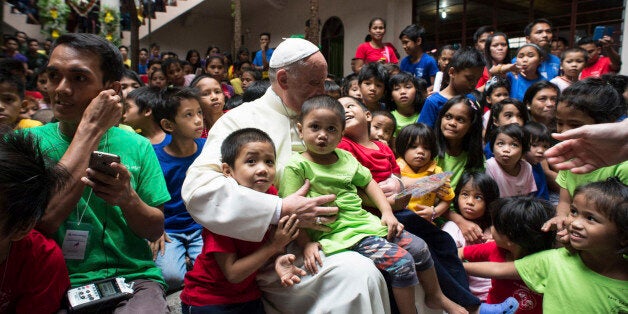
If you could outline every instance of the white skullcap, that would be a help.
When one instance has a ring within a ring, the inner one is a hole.
[[[305,58],[319,51],[318,47],[309,41],[301,38],[287,38],[277,46],[272,55],[269,64],[269,68],[280,68],[288,65]]]

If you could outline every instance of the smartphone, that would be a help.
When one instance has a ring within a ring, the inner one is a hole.
[[[613,27],[609,26],[596,26],[594,30],[593,39],[595,42],[603,38],[601,37],[608,36],[612,36],[614,30]]]
[[[114,162],[120,163],[120,157],[117,155],[104,152],[97,151],[93,151],[91,155],[89,164],[89,168],[93,169],[111,176],[116,177],[118,172],[109,165]]]

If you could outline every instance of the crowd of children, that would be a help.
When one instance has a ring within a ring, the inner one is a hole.
[[[292,156],[276,180],[277,144],[263,131],[248,127],[228,135],[221,146],[221,164],[214,169],[242,186],[259,192],[287,197],[309,183],[308,197],[334,194],[339,217],[321,230],[300,229],[296,216],[284,216],[257,242],[234,239],[205,229],[191,217],[181,194],[187,170],[201,153],[206,139],[226,111],[263,96],[270,84],[260,70],[273,70],[272,56],[261,53],[257,64],[248,60],[248,51],[242,51],[234,64],[211,49],[203,60],[197,50],[189,50],[185,60],[145,50],[145,73],[138,74],[126,68],[119,83],[124,109],[117,132],[139,133],[152,144],[170,200],[161,185],[159,199],[163,201],[164,233],[148,242],[158,271],[151,271],[154,280],[168,284],[170,291],[182,290],[181,299],[185,313],[264,313],[262,294],[254,279],[261,268],[272,263],[285,288],[299,284],[301,276],[317,273],[324,256],[350,250],[369,258],[387,277],[399,313],[415,313],[415,285],[423,286],[426,306],[452,313],[542,313],[565,312],[611,313],[627,311],[628,160],[583,174],[553,168],[543,153],[558,142],[551,135],[587,125],[618,122],[626,118],[628,78],[610,73],[619,69],[616,55],[599,56],[611,39],[580,40],[579,47],[566,48],[559,57],[550,54],[551,23],[544,19],[534,20],[524,32],[528,41],[510,55],[506,34],[484,27],[475,34],[476,47],[443,46],[434,57],[422,49],[423,27],[411,24],[398,35],[407,56],[400,61],[392,44],[382,42],[387,22],[375,17],[369,24],[370,40],[358,46],[354,72],[339,81],[327,78],[324,94],[307,99],[293,121],[304,150]],[[0,140],[0,190],[9,197],[0,197],[0,232],[6,236],[0,247],[0,269],[5,269],[0,286],[0,310],[29,311],[36,301],[42,311],[60,308],[63,291],[90,278],[69,277],[58,246],[34,229],[55,190],[62,189],[68,176],[63,167],[53,167],[29,136],[9,131],[38,127],[50,123],[47,80],[59,80],[56,67],[30,73],[36,92],[25,92],[26,74],[18,61],[6,57],[0,69],[0,124],[4,130]],[[45,288],[46,300],[34,298],[24,286],[5,292],[3,283],[18,273],[17,258],[26,258],[41,253],[51,268],[63,270],[55,273],[55,285]],[[398,197],[397,193],[428,176],[448,172],[448,182],[427,194]],[[28,132],[66,140],[59,125]],[[303,253],[303,269],[296,267],[295,255],[284,253],[292,241]],[[91,266],[65,257],[71,271]],[[21,203],[22,190],[28,191],[32,204]],[[398,188],[394,192],[382,186],[390,184]],[[134,244],[145,240],[134,234]],[[32,210],[20,213],[16,207]]]

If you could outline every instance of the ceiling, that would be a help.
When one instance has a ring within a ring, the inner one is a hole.
[[[536,18],[547,18],[552,21],[554,27],[563,36],[572,36],[569,32],[573,16],[576,28],[575,37],[580,37],[592,32],[593,28],[597,25],[617,25],[616,30],[620,30],[623,17],[623,0],[500,0],[413,0],[413,7],[414,21],[424,26],[427,32],[426,41],[435,45],[451,43],[470,43],[474,30],[483,25],[494,25],[498,29],[512,37],[518,37],[523,36],[523,29],[528,22]],[[442,12],[446,12],[446,17],[442,18]],[[572,16],[572,8],[576,12]],[[466,2],[466,16],[464,13]]]

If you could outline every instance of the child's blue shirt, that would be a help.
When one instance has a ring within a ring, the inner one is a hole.
[[[401,60],[399,66],[401,70],[409,73],[413,75],[417,78],[422,78],[427,82],[427,86],[432,86],[431,77],[434,77],[439,70],[438,65],[435,59],[425,53],[423,53],[419,61],[415,63],[412,63],[411,56],[407,56]]]
[[[526,78],[521,75],[516,76],[511,73],[507,73],[507,78],[511,85],[510,92],[510,97],[518,100],[523,101],[524,96],[528,88],[533,84],[540,81],[545,80],[545,78],[539,75],[537,79],[530,80]]]
[[[535,193],[535,197],[549,201],[549,191],[546,177],[543,169],[541,163],[532,164],[532,170],[537,189],[537,192]]]
[[[418,119],[416,123],[423,123],[427,125],[433,129],[438,118],[439,112],[444,105],[448,100],[439,92],[431,95],[426,99],[423,106]],[[475,98],[472,94],[468,94],[465,96],[475,102]]]
[[[182,185],[189,167],[192,163],[200,154],[205,143],[206,139],[202,138],[198,138],[194,140],[197,145],[197,150],[193,155],[185,157],[175,157],[165,152],[164,148],[167,144],[161,145],[163,142],[154,146],[156,154],[163,172],[167,187],[172,199],[164,204],[165,230],[168,233],[186,233],[203,228],[202,226],[195,222],[188,212],[182,199],[181,194]]]

